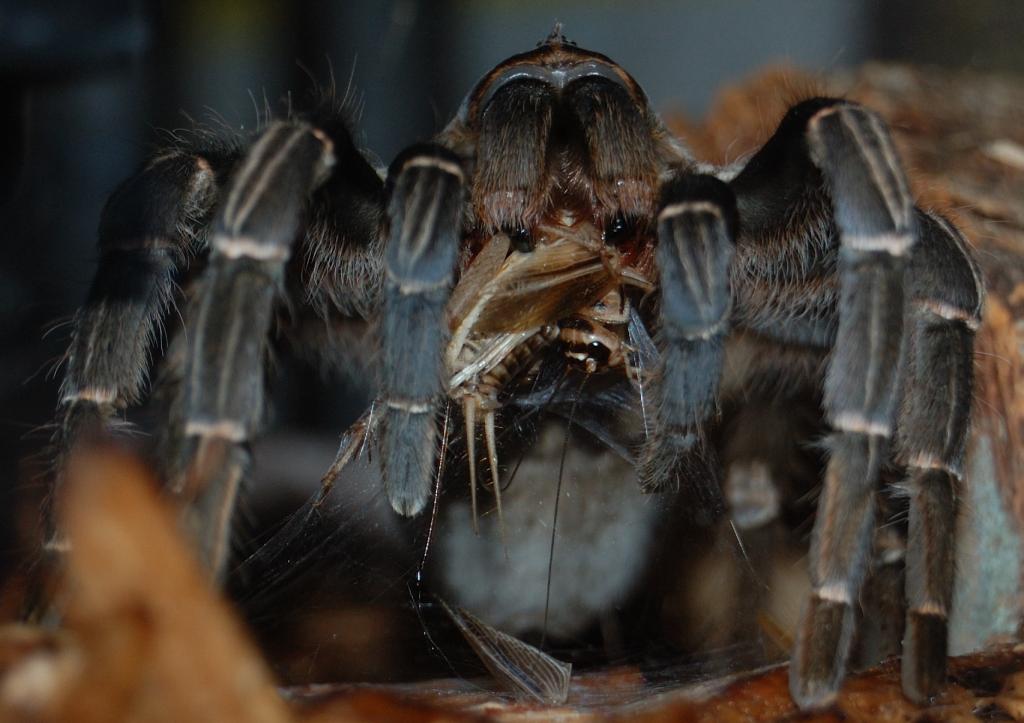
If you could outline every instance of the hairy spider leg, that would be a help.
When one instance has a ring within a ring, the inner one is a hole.
[[[436,407],[445,389],[443,351],[447,343],[446,305],[450,296],[460,240],[465,174],[456,155],[441,146],[433,144],[414,147],[396,158],[389,175],[390,196],[387,207],[390,230],[385,258],[386,276],[381,324],[381,362],[379,366],[379,393],[383,409],[381,413],[381,459],[386,493],[393,508],[404,516],[420,513],[429,498],[437,449]]]
[[[863,580],[875,522],[875,492],[882,464],[888,459],[895,424],[903,339],[904,273],[917,233],[913,202],[888,131],[878,117],[857,105],[838,101],[806,106],[806,142],[811,159],[821,171],[830,190],[839,239],[839,300],[836,339],[826,374],[824,404],[827,419],[834,431],[829,440],[830,454],[812,536],[810,572],[812,591],[801,620],[790,673],[791,693],[802,708],[816,708],[832,704],[846,671],[855,625],[855,605]]]
[[[174,300],[176,275],[202,240],[201,230],[217,197],[217,172],[235,159],[232,150],[180,148],[155,156],[114,191],[102,211],[98,238],[99,264],[85,303],[75,317],[61,390],[58,426],[53,440],[55,477],[44,512],[48,549],[65,547],[53,515],[52,499],[61,493],[63,472],[72,449],[81,441],[104,433],[112,424],[113,415],[141,399],[148,375],[150,350],[161,333],[161,322]]]
[[[920,237],[910,261],[908,284],[907,348],[897,442],[899,461],[906,466],[908,477],[904,484],[910,499],[906,586],[907,611],[903,646],[902,685],[908,697],[922,702],[935,694],[946,681],[947,628],[954,583],[957,502],[963,480],[963,465],[972,397],[974,334],[980,325],[984,300],[984,284],[963,237],[949,222],[939,216],[917,212]]]
[[[849,661],[855,623],[855,606],[864,581],[876,515],[879,471],[895,454],[911,473],[911,538],[905,583],[911,604],[904,647],[904,692],[919,701],[938,688],[945,665],[945,622],[942,589],[953,577],[951,546],[955,503],[950,480],[936,482],[930,468],[916,477],[914,460],[939,459],[956,471],[955,444],[946,449],[928,443],[936,435],[963,443],[971,381],[969,374],[971,348],[958,325],[970,328],[980,313],[981,283],[964,243],[944,220],[916,211],[887,128],[877,116],[853,103],[818,97],[792,107],[772,137],[728,183],[736,195],[741,229],[731,277],[734,285],[733,323],[789,350],[812,349],[830,350],[824,384],[824,415],[834,431],[829,440],[830,455],[812,537],[811,564],[812,593],[800,625],[790,672],[790,690],[802,709],[826,707],[834,700]],[[927,311],[946,333],[941,352],[937,334],[913,315]],[[936,374],[951,384],[935,385],[929,380]]]
[[[717,457],[705,443],[702,427],[715,413],[731,304],[729,269],[733,255],[736,224],[735,198],[725,183],[708,175],[680,174],[664,186],[658,217],[658,261],[661,295],[660,367],[652,392],[655,402],[651,435],[642,448],[638,472],[640,484],[646,490],[673,488],[693,495],[696,516],[717,515],[724,510]]]
[[[263,410],[265,351],[275,297],[281,290],[284,269],[300,230],[304,210],[311,192],[325,180],[334,162],[333,143],[324,132],[304,122],[278,122],[271,125],[251,147],[227,187],[212,230],[210,256],[186,329],[187,348],[181,390],[184,441],[180,466],[181,476],[171,483],[190,505],[187,523],[198,540],[200,554],[216,580],[222,578],[228,554],[229,528],[238,488],[248,460],[245,446],[259,426]]]

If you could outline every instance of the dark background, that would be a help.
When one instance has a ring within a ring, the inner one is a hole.
[[[718,88],[766,64],[785,61],[819,73],[879,58],[998,72],[1024,73],[1024,3],[992,0],[933,0],[925,2],[848,2],[844,0],[724,0],[587,2],[430,0],[344,1],[225,0],[52,2],[0,0],[0,230],[4,243],[0,274],[0,508],[7,511],[31,478],[25,461],[45,443],[59,378],[50,372],[68,341],[67,325],[43,334],[55,322],[68,319],[84,296],[94,268],[95,229],[106,194],[156,147],[158,130],[184,127],[215,114],[232,126],[252,127],[264,97],[275,103],[290,90],[301,93],[333,76],[361,99],[360,141],[386,163],[404,145],[439,131],[477,77],[506,56],[531,48],[560,20],[568,37],[617,60],[639,80],[657,108],[700,116]],[[291,379],[277,416],[280,424],[338,431],[340,395],[320,394],[314,377]]]

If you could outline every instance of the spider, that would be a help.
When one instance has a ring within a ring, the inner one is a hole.
[[[794,104],[766,144],[747,160],[723,168],[699,164],[654,113],[638,83],[611,59],[568,42],[558,29],[536,48],[500,63],[472,89],[454,119],[432,141],[408,148],[381,174],[355,145],[345,111],[329,100],[266,126],[250,139],[218,140],[201,134],[157,154],[112,194],[99,229],[100,264],[86,304],[76,318],[59,409],[61,450],[112,424],[115,414],[143,396],[150,348],[181,284],[188,298],[184,329],[167,355],[159,387],[169,400],[162,459],[170,486],[187,502],[187,520],[214,575],[223,575],[228,522],[264,410],[264,369],[270,337],[284,338],[326,356],[347,352],[310,333],[310,316],[336,325],[372,321],[378,338],[376,402],[345,436],[324,488],[366,444],[377,449],[387,499],[399,515],[419,515],[429,500],[450,407],[462,413],[475,521],[477,502],[477,435],[482,438],[497,515],[502,516],[498,428],[502,409],[531,397],[552,358],[568,374],[617,380],[631,388],[644,420],[636,435],[635,471],[642,490],[689,489],[695,506],[722,510],[721,465],[709,435],[725,402],[737,403],[762,374],[782,376],[819,391],[829,453],[810,548],[811,583],[790,667],[790,692],[803,709],[831,703],[845,675],[875,519],[875,494],[882,466],[897,465],[910,506],[902,688],[911,699],[923,702],[943,685],[953,577],[954,527],[972,390],[972,350],[983,307],[984,287],[964,239],[948,220],[915,206],[888,130],[876,114],[852,102],[819,96]],[[729,354],[743,356],[742,365],[726,365]]]

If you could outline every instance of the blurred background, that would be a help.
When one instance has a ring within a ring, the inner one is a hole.
[[[25,461],[45,443],[59,381],[50,370],[67,345],[68,326],[48,328],[69,317],[84,298],[94,269],[95,230],[105,196],[157,146],[159,129],[181,128],[216,116],[231,126],[252,127],[265,98],[273,104],[291,91],[299,98],[316,82],[350,86],[360,106],[359,141],[385,164],[406,144],[428,137],[442,127],[473,83],[496,62],[534,46],[560,20],[569,39],[613,57],[638,79],[657,108],[699,118],[721,86],[741,79],[766,64],[788,63],[817,73],[880,59],[1004,73],[1024,73],[1024,3],[989,0],[920,0],[900,2],[709,0],[670,1],[430,0],[182,0],[172,2],[6,0],[0,3],[0,227],[5,239],[0,276],[0,510],[10,513],[29,476]],[[300,432],[314,428],[335,436],[345,422],[344,390],[325,394],[315,375],[292,375],[279,399],[277,425]],[[16,555],[14,525],[0,519],[1,549],[11,561]],[[312,484],[328,461],[306,456]]]

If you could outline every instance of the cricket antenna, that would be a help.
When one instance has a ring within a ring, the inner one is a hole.
[[[555,495],[551,533],[543,620],[541,634],[540,648],[543,649],[547,638],[551,588],[559,505],[570,438],[578,402],[582,394],[583,388],[589,378],[589,372],[583,378],[573,400],[566,426],[559,466]]]

